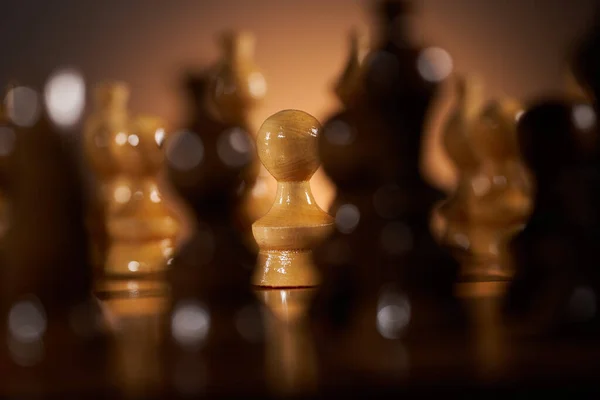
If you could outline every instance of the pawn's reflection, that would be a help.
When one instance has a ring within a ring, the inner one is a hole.
[[[270,289],[257,291],[257,295],[264,303],[270,312],[266,314],[265,320],[266,330],[266,340],[267,380],[271,391],[277,395],[288,395],[312,393],[315,391],[317,379],[317,370],[314,346],[307,321],[307,310],[316,289],[302,288],[296,289]]]
[[[113,333],[115,340],[115,344],[112,355],[112,379],[119,388],[125,398],[146,398],[151,394],[156,392],[160,384],[161,370],[158,355],[156,351],[160,342],[161,328],[167,302],[167,288],[164,282],[158,281],[127,280],[116,282],[107,282],[99,288],[97,295],[101,298],[104,315]]]

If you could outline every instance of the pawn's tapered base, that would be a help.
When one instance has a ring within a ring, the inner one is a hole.
[[[313,287],[320,284],[321,278],[313,262],[312,255],[312,251],[290,251],[271,250],[267,251],[260,251],[258,255],[257,267],[255,270],[252,281],[253,285],[264,287],[278,287],[283,288],[306,287]]]

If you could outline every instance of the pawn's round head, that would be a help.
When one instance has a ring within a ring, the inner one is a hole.
[[[259,130],[256,138],[258,154],[263,164],[270,173],[280,182],[291,181],[308,181],[319,167],[318,152],[318,138],[322,129],[318,120],[305,112],[296,110],[283,110],[269,117],[263,124]]]

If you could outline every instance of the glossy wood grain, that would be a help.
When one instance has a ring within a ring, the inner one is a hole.
[[[317,139],[321,129],[319,122],[313,117],[303,112],[294,110],[285,110],[273,115],[264,122],[257,136],[257,146],[260,158],[266,168],[278,181],[276,198],[269,212],[253,224],[253,233],[260,250],[258,263],[252,283],[260,286],[287,287],[313,286],[319,283],[319,277],[312,260],[312,248],[323,240],[332,229],[333,219],[317,205],[311,191],[309,180],[319,166],[317,151]]]

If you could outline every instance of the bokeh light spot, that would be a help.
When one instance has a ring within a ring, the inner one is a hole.
[[[348,234],[354,231],[359,223],[360,217],[360,213],[358,209],[355,205],[349,204],[345,204],[340,206],[336,213],[335,218],[335,223],[338,230],[343,233]]]
[[[208,311],[204,306],[197,302],[193,301],[184,301],[175,306],[171,321],[171,333],[173,337],[181,346],[189,348],[195,348],[200,347],[208,334],[210,327],[210,316]]]
[[[421,51],[417,60],[417,68],[421,76],[426,80],[432,82],[438,82],[443,80],[450,75],[453,69],[453,61],[448,52],[441,48],[437,47],[430,47]]]
[[[5,105],[9,119],[16,125],[23,127],[31,127],[38,121],[41,111],[39,97],[36,91],[30,88],[21,86],[10,89],[5,98]]]
[[[86,89],[84,80],[81,74],[77,71],[73,69],[61,69],[52,74],[46,83],[44,91],[45,102],[49,117],[53,123],[62,128],[69,128],[75,125],[81,119],[85,104],[85,95]]]
[[[189,131],[182,131],[174,134],[167,142],[166,157],[169,164],[175,169],[181,171],[188,171],[198,166],[202,161],[204,157],[204,146],[199,136]]]

